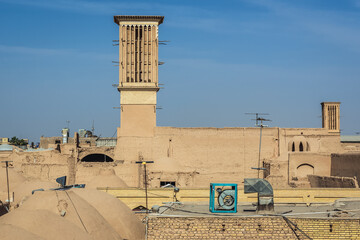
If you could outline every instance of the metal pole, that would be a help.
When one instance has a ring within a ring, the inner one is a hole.
[[[8,161],[4,162],[6,163],[6,169],[7,181],[7,185],[8,199],[9,205],[10,203],[10,197],[9,188],[9,184],[8,169]]]
[[[263,124],[261,122],[260,129],[260,138],[259,147],[259,151],[258,166],[258,179],[260,176],[260,165],[261,149],[262,133]]]
[[[148,201],[147,186],[147,173],[146,164],[149,163],[154,163],[154,161],[136,161],[135,163],[144,165],[144,179],[145,189],[146,205],[146,213],[150,212],[148,210]]]
[[[144,170],[145,174],[144,179],[145,187],[146,203],[146,212],[148,215],[148,203],[147,188],[147,174],[146,167],[146,163],[144,163]]]

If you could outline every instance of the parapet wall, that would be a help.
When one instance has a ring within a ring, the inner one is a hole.
[[[328,176],[324,176],[308,175],[308,179],[312,188],[359,188],[358,184],[357,179],[356,177],[344,177]]]
[[[341,154],[331,154],[331,176],[350,177],[356,177],[359,183],[360,175],[359,171],[360,165],[360,154],[358,153],[345,153]]]
[[[303,218],[291,218],[287,221],[281,217],[149,217],[148,222],[148,229],[147,236],[149,240],[156,239],[249,239],[308,239],[307,236],[313,239],[356,239],[360,237],[359,219],[325,219]]]
[[[360,193],[359,189],[353,188],[314,188],[310,189],[274,189],[274,203],[296,203],[309,205],[315,203],[333,203],[335,200],[343,198],[360,198]],[[209,188],[202,188],[192,189],[180,188],[180,192],[176,193],[176,199],[174,199],[174,194],[173,189],[167,188],[148,188],[148,206],[161,205],[165,202],[172,202],[177,200],[184,203],[195,202],[201,203],[205,205],[209,203]],[[137,188],[115,188],[103,187],[98,189],[106,192],[114,196],[123,202],[132,209],[141,206],[146,206],[145,189]],[[244,189],[238,188],[238,202],[257,203],[257,193],[248,194],[244,194]]]

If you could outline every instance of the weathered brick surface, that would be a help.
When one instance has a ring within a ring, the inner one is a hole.
[[[315,219],[298,218],[294,219],[289,219],[293,222],[304,232],[313,239],[360,239],[360,219]]]
[[[159,239],[307,239],[306,236],[293,226],[294,232],[283,218],[279,217],[150,217],[148,220],[148,240]],[[308,236],[314,239],[360,239],[359,219],[330,219],[292,218],[289,219]]]
[[[250,239],[296,239],[295,235],[282,218],[272,217],[254,217],[250,218],[230,217],[179,217],[175,218],[163,217],[150,217],[148,223],[148,239],[228,239],[241,239],[245,238]]]

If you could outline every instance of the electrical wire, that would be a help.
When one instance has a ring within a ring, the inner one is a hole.
[[[318,214],[322,214],[335,213],[340,211],[338,210],[333,210],[335,211],[317,212],[311,212],[297,213],[277,214],[262,214],[248,215],[244,215],[244,217],[252,217],[271,216],[278,216],[282,217],[285,216],[306,215]],[[220,216],[238,216],[240,215],[221,214],[212,213],[202,212],[198,212],[194,211],[186,210],[175,208],[171,206],[161,206],[159,207],[164,207],[170,209],[182,212],[197,214],[207,215]],[[360,209],[356,209],[352,210],[345,210],[343,211],[351,212],[360,211]],[[163,214],[166,210],[164,212],[159,215],[167,216],[171,216],[169,215]],[[181,216],[191,217],[191,215],[183,215]],[[173,216],[178,216],[176,215],[170,215]]]
[[[65,189],[64,191],[67,195],[73,206],[78,217],[86,232],[89,233],[84,224],[81,217],[80,216],[75,205],[69,195],[67,191]]]
[[[298,227],[297,224],[294,223],[287,218],[288,217],[282,216],[282,217],[287,224],[289,228],[293,231],[294,235],[298,238],[297,239],[301,240],[300,235],[299,237],[295,230],[296,229],[300,231],[304,236],[311,240],[312,240],[312,238],[308,236],[305,232]],[[292,227],[293,225],[295,228],[295,229]]]

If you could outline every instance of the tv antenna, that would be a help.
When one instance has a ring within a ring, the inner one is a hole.
[[[271,120],[270,119],[266,119],[262,117],[259,116],[262,115],[270,115],[267,113],[246,113],[244,114],[251,115],[255,115],[255,119],[251,119],[256,121],[255,127],[260,127],[260,133],[259,148],[258,165],[258,167],[256,168],[252,167],[252,169],[257,170],[258,174],[257,174],[259,179],[260,177],[260,170],[266,170],[266,168],[260,167],[261,152],[262,136],[262,131],[263,127],[268,127],[268,125],[264,125],[263,122],[271,122]]]
[[[119,46],[119,42],[121,41],[117,40],[112,40],[113,44],[111,45],[115,46]]]
[[[68,120],[66,120],[67,126],[68,130],[69,128],[70,121]]]
[[[168,40],[160,40],[159,43],[159,45],[168,45],[166,44],[171,41]]]

